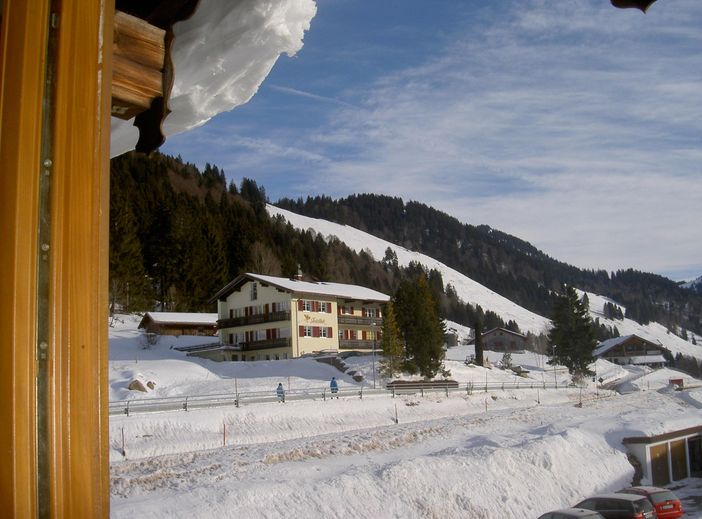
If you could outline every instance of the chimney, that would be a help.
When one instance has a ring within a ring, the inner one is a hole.
[[[294,277],[295,280],[298,281],[302,281],[303,277],[301,267],[299,263],[298,265],[298,269],[297,273]]]

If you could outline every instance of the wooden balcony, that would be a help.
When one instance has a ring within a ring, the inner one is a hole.
[[[279,312],[272,312],[248,316],[220,319],[217,322],[218,329],[222,329],[246,326],[249,325],[290,320],[290,311],[281,311]]]
[[[339,350],[371,350],[375,349],[376,353],[382,353],[382,350],[380,350],[378,341],[368,340],[359,340],[339,339]]]
[[[366,317],[341,314],[337,316],[339,325],[346,324],[344,325],[349,325],[366,326],[371,327],[373,326],[378,327],[382,327],[383,323],[383,319],[379,317]]]
[[[233,346],[241,351],[247,351],[290,347],[290,338],[278,338],[274,339],[270,339],[240,343]]]

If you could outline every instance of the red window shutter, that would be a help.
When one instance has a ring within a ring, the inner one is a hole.
[[[270,329],[266,329],[266,340],[270,340],[271,338],[271,331]]]
[[[315,301],[314,304],[314,310],[315,312],[319,312],[320,311],[321,303],[319,301]]]
[[[319,337],[320,335],[319,331],[319,327],[315,326],[316,327],[312,327],[313,337]]]
[[[275,340],[277,337],[277,329],[271,329],[271,339]]]
[[[366,340],[367,338],[367,333],[364,329],[362,332],[362,340]]]
[[[271,308],[272,306],[272,312],[276,313],[277,303],[272,303]]]
[[[332,327],[327,327],[327,337],[329,338],[333,338],[333,334]]]
[[[302,311],[303,309],[304,311],[304,300],[300,299],[298,299],[298,310]]]
[[[305,330],[303,325],[300,325],[299,328],[299,335],[300,337],[304,337],[305,335]]]
[[[267,314],[269,313],[269,306],[270,305],[266,304],[264,306],[264,313]]]
[[[330,315],[332,312],[332,304],[333,303],[329,302],[327,307],[327,311]]]

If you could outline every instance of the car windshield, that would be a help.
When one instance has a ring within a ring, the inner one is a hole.
[[[673,501],[677,500],[676,496],[672,492],[666,491],[659,492],[653,493],[649,496],[655,505],[666,501],[673,500]]]

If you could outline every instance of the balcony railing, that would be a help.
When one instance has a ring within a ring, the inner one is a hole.
[[[337,316],[339,324],[355,325],[366,326],[373,326],[382,327],[383,319],[379,317],[367,317],[348,315],[340,314]]]
[[[277,338],[275,339],[270,339],[240,343],[239,342],[239,346],[241,351],[246,351],[266,349],[280,348],[285,347],[290,347],[290,338]]]
[[[290,311],[279,311],[253,315],[220,319],[217,322],[218,329],[238,327],[256,324],[280,321],[286,321],[290,320]]]
[[[346,350],[371,350],[375,349],[377,353],[381,352],[378,341],[368,340],[359,340],[339,339],[339,349]]]

